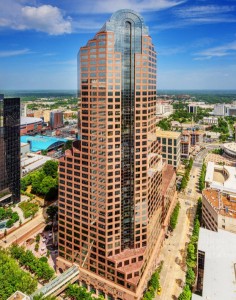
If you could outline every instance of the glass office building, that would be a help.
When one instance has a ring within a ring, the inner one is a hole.
[[[20,98],[4,98],[3,95],[0,95],[0,170],[1,168],[0,177],[0,207],[9,203],[17,203],[20,199]]]
[[[74,146],[72,150],[67,150],[64,158],[60,160],[59,173],[59,256],[57,262],[58,269],[62,271],[74,263],[80,266],[79,282],[94,293],[104,295],[109,299],[124,299],[129,300],[140,299],[153,271],[157,267],[158,251],[163,239],[162,216],[163,205],[161,192],[163,167],[160,146],[156,137],[156,52],[142,17],[131,10],[120,10],[112,15],[95,37],[80,49],[78,56],[78,86],[81,97],[81,108],[79,114],[79,134],[81,138]]]

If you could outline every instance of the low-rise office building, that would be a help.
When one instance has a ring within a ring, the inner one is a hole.
[[[216,189],[209,188],[202,191],[202,218],[203,226],[210,230],[214,231],[218,231],[218,229],[222,229],[228,231],[236,233],[236,195],[229,194],[224,192],[222,192]]]
[[[156,133],[157,138],[159,142],[162,146],[162,156],[165,161],[169,164],[174,166],[176,169],[179,165],[180,161],[180,147],[181,133],[179,132],[157,130]]]
[[[156,108],[156,115],[163,115],[167,116],[173,113],[173,104],[172,106],[169,102],[163,101],[157,101]]]
[[[231,104],[224,104],[226,103],[219,104],[215,104],[214,106],[213,115],[220,116],[235,116],[236,114],[236,107],[235,102]]]
[[[231,166],[225,165],[220,165],[213,162],[208,162],[207,167],[205,179],[205,184],[207,188],[209,187],[215,189],[216,189],[222,192],[230,194],[235,194],[236,196],[236,168]]]
[[[185,131],[183,132],[182,133],[181,137],[180,148],[181,158],[186,159],[190,158],[189,157],[191,145],[190,133],[186,131]]]
[[[28,153],[30,152],[30,144],[29,143],[25,143],[21,142],[21,158],[25,157],[27,154]]]
[[[195,145],[203,143],[204,132],[199,130],[193,130],[191,131],[190,132],[190,137],[191,141],[190,139],[191,146],[195,146]]]
[[[48,123],[50,120],[50,112],[52,111],[48,110],[44,110],[41,109],[34,111],[28,111],[27,113],[27,117],[31,117],[40,118],[45,122]]]
[[[213,125],[218,125],[218,118],[216,117],[203,117],[203,122],[204,124]]]

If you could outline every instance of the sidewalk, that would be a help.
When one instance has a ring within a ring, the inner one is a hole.
[[[177,226],[170,237],[164,241],[164,243],[160,253],[160,261],[164,261],[160,277],[160,282],[162,289],[161,295],[157,296],[155,300],[177,300],[179,295],[182,291],[185,282],[186,260],[185,256],[186,254],[186,247],[189,240],[192,229],[191,225],[193,220],[194,211],[197,201],[197,200],[200,195],[197,191],[198,180],[200,172],[200,168],[193,165],[190,175],[190,179],[185,193],[179,194],[179,201],[181,205],[179,213]],[[192,192],[188,193],[189,189]]]

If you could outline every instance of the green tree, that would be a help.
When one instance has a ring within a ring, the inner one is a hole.
[[[51,189],[55,189],[54,188],[56,184],[56,183],[55,179],[50,176],[45,176],[47,177],[44,177],[40,185],[40,194],[44,195],[48,195],[46,194],[50,193]]]
[[[40,240],[40,234],[37,234],[35,239],[38,244]]]
[[[34,296],[33,299],[34,300],[56,300],[57,298],[57,297],[52,295],[48,296],[44,296],[41,292],[40,294]]]
[[[53,221],[55,217],[56,215],[57,217],[58,211],[58,207],[54,205],[52,205],[48,207],[46,211],[46,212],[48,215],[51,221]]]
[[[192,268],[188,268],[187,270],[186,277],[186,284],[190,286],[192,286],[194,284],[195,280],[195,273]]]
[[[58,177],[57,176],[58,170],[58,163],[56,161],[50,160],[46,162],[43,167],[43,171],[46,176],[50,176],[54,178]]]
[[[178,218],[180,207],[180,203],[178,202],[175,207],[171,215],[170,219],[170,223],[169,225],[171,231],[172,229],[172,232],[175,228],[177,224]]]
[[[9,228],[11,228],[13,226],[14,222],[14,220],[10,219],[6,222],[6,227]]]
[[[66,292],[66,296],[69,297],[74,300],[82,300],[80,299],[87,300],[93,300],[97,299],[91,296],[93,295],[85,289],[86,288],[80,286],[77,284],[70,284],[67,289]]]
[[[48,150],[41,150],[41,155],[43,155],[47,156]]]
[[[26,272],[20,269],[20,268],[16,261],[12,258],[6,250],[0,249],[0,299],[5,300],[9,298],[14,292],[18,290],[23,292],[27,294],[31,294],[32,293],[36,290],[37,284],[37,283],[36,279]]]
[[[185,286],[182,293],[180,295],[178,299],[179,300],[191,300],[192,294],[190,289],[188,285],[185,285]]]
[[[165,130],[170,130],[171,128],[170,120],[166,119],[164,119],[160,120],[157,124],[157,126],[161,128],[161,129],[167,131]]]

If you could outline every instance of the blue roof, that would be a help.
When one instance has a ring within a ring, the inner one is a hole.
[[[62,145],[67,142],[67,139],[52,137],[36,135],[37,136],[32,136],[24,135],[26,136],[21,136],[21,143],[29,143],[30,145],[30,149],[32,152],[36,152],[42,150],[51,150],[56,148]]]

